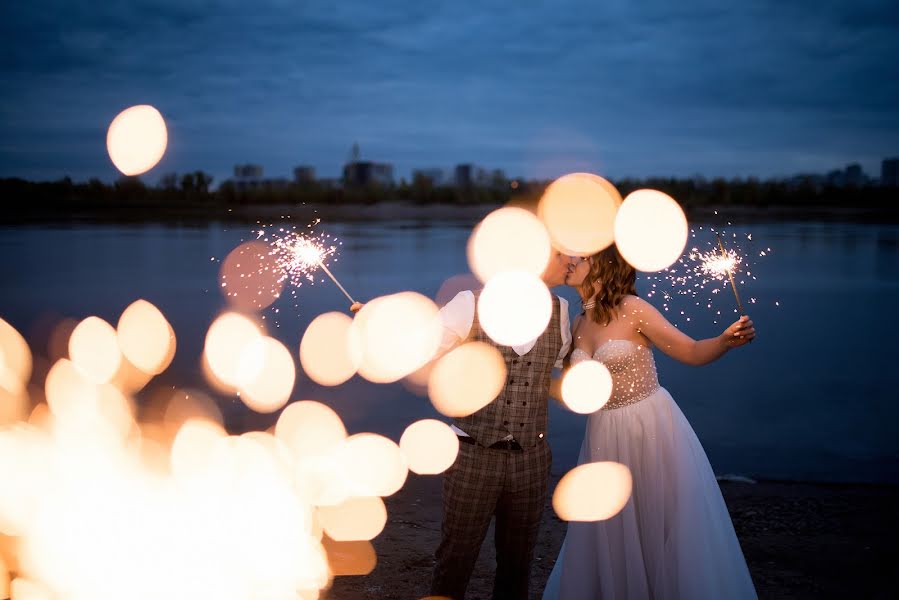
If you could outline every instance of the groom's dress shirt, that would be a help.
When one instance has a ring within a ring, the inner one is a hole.
[[[469,336],[474,321],[476,306],[476,299],[473,292],[467,290],[459,293],[439,311],[440,316],[443,326],[443,335],[440,347],[440,353],[445,352]],[[570,349],[572,340],[569,317],[567,300],[557,296],[560,303],[559,320],[562,342],[558,357],[554,366],[561,369],[563,365],[563,361]],[[511,346],[518,356],[523,356],[532,350],[540,336],[522,345]],[[450,426],[457,435],[468,437],[468,434],[456,426]],[[511,434],[507,439],[512,439]]]

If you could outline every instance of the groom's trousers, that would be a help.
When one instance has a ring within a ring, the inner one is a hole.
[[[437,551],[431,594],[462,600],[491,519],[495,515],[496,572],[493,595],[494,600],[527,600],[531,565],[547,490],[547,481],[552,460],[549,444],[543,438],[533,448],[524,449],[486,448],[473,443],[460,443],[459,454],[453,466],[446,472],[443,487],[443,518],[441,531],[442,539]]]

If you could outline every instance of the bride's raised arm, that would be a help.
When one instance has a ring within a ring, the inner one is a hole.
[[[663,352],[678,361],[693,366],[701,366],[715,361],[729,350],[749,343],[755,336],[754,326],[748,316],[743,316],[727,328],[718,337],[695,340],[675,327],[654,307],[648,302],[640,298],[631,296],[625,300],[621,309],[621,314],[632,321],[637,331]]]

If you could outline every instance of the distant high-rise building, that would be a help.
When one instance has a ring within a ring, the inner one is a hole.
[[[463,187],[467,187],[473,185],[475,174],[476,176],[475,167],[471,164],[459,164],[455,167],[454,176],[454,182],[456,186]]]
[[[863,185],[865,182],[865,177],[861,165],[857,163],[854,163],[847,166],[844,173],[844,185],[857,187]]]
[[[891,158],[882,160],[881,173],[881,185],[891,187],[899,187],[899,158]]]
[[[343,173],[345,186],[362,186],[373,184],[388,186],[393,184],[393,166],[387,163],[378,163],[370,161],[353,161],[344,165]]]
[[[239,190],[257,189],[262,183],[263,169],[262,165],[249,164],[235,165],[234,170],[234,185]]]
[[[315,168],[311,166],[299,166],[294,169],[294,182],[298,184],[307,184],[315,181]]]

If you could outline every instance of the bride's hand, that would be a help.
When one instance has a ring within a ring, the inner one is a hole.
[[[722,335],[724,342],[728,348],[734,348],[742,346],[752,341],[755,336],[755,331],[753,323],[749,317],[744,315],[737,321],[727,328]]]

